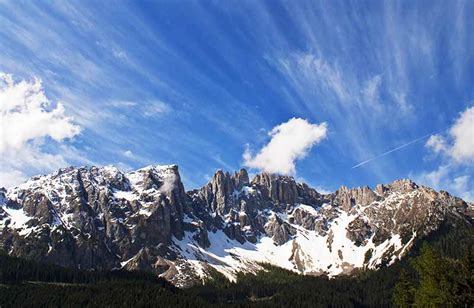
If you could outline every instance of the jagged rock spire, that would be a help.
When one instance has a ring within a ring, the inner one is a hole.
[[[442,223],[456,218],[458,223],[472,223],[473,206],[456,197],[418,185],[409,180],[400,180],[384,185],[378,185],[374,192],[367,186],[350,189],[343,186],[334,193],[321,195],[304,183],[298,183],[291,177],[260,173],[250,181],[245,168],[231,174],[218,169],[209,183],[199,189],[185,192],[177,166],[150,166],[124,174],[114,167],[66,168],[50,175],[35,177],[25,184],[8,190],[0,189],[0,247],[12,255],[33,257],[37,260],[68,266],[92,269],[128,268],[150,270],[180,285],[200,273],[205,274],[205,267],[214,266],[218,270],[227,270],[235,265],[240,270],[263,261],[304,273],[314,273],[338,275],[362,267],[375,268],[384,262],[391,262],[408,251],[415,240],[437,230]]]
[[[249,184],[249,177],[247,171],[247,170],[242,168],[237,172],[235,172],[233,176],[234,186],[235,189],[240,190],[242,187],[250,185]]]

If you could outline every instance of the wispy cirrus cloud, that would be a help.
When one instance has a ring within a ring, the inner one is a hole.
[[[363,100],[367,102],[370,106],[376,109],[381,109],[380,96],[380,89],[382,82],[382,75],[376,75],[366,81],[365,84],[364,88],[362,90]]]
[[[78,153],[88,153],[85,158],[100,164],[118,164],[122,158],[132,168],[151,163],[179,163],[183,174],[189,174],[189,182],[203,184],[204,173],[212,174],[215,168],[236,169],[241,162],[242,144],[254,139],[256,144],[262,144],[267,135],[255,132],[270,131],[273,126],[293,116],[307,119],[312,123],[331,122],[331,137],[298,164],[298,174],[309,180],[327,178],[323,186],[374,184],[406,176],[410,170],[419,170],[433,161],[423,159],[423,146],[405,147],[359,168],[351,169],[354,164],[404,144],[424,134],[446,127],[455,114],[466,107],[463,102],[472,98],[472,63],[473,45],[468,29],[472,28],[472,3],[460,1],[430,5],[408,2],[377,2],[368,8],[361,2],[293,2],[277,0],[270,5],[266,2],[241,2],[233,7],[217,2],[158,3],[130,2],[119,6],[106,2],[97,3],[0,1],[0,34],[3,43],[0,53],[0,69],[21,78],[40,77],[51,101],[61,101],[66,111],[83,130],[73,138]],[[48,143],[42,146],[44,151],[55,154],[54,147]],[[134,159],[121,155],[127,150],[133,151]],[[71,149],[69,140],[61,141]],[[448,159],[439,153],[438,160]],[[73,160],[62,153],[68,163]]]
[[[164,115],[172,111],[172,107],[168,104],[160,100],[154,100],[132,101],[115,101],[107,103],[107,105],[121,110],[129,112],[133,112],[144,117],[149,117],[161,115]]]
[[[399,99],[387,90],[388,85],[380,73],[372,74],[365,79],[359,77],[356,71],[341,67],[336,61],[329,61],[315,54],[299,53],[294,53],[276,62],[277,67],[306,105],[307,109],[311,111],[317,110],[333,124],[333,129],[340,136],[333,146],[350,160],[356,162],[378,155],[377,151],[385,141],[380,139],[381,130],[385,130],[388,135],[398,126],[407,121],[407,117],[411,117],[409,104],[405,101],[405,107],[401,109]],[[373,173],[377,174],[381,180],[384,180],[388,169],[394,167],[387,164],[377,164],[370,167]],[[396,124],[389,126],[387,120],[387,113],[400,120]],[[410,139],[406,139],[397,142],[398,144],[408,143]],[[395,143],[385,147],[397,147]]]

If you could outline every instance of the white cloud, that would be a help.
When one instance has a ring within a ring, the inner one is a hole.
[[[455,124],[450,128],[450,134],[454,140],[454,143],[451,149],[450,154],[456,161],[461,162],[467,162],[474,163],[474,107],[470,107],[463,112],[457,120]]]
[[[451,167],[448,165],[444,165],[439,167],[435,170],[434,171],[422,173],[414,176],[416,182],[429,186],[436,189],[440,189],[442,188],[442,184],[446,182],[446,178],[448,177]]]
[[[169,113],[172,109],[170,105],[160,100],[151,100],[149,101],[136,102],[132,101],[113,101],[108,103],[107,105],[115,108],[124,109],[132,109],[137,112],[144,117],[151,117],[163,114]]]
[[[469,190],[469,186],[470,178],[472,178],[468,175],[463,175],[465,176],[461,176],[454,178],[453,183],[453,185],[456,191],[465,192]],[[472,191],[471,194],[472,196]]]
[[[322,141],[327,136],[327,123],[315,124],[311,124],[306,120],[299,118],[293,118],[286,122],[281,124],[273,128],[269,133],[271,139],[253,158],[248,147],[243,154],[244,161],[244,165],[251,168],[259,169],[265,172],[294,175],[295,173],[295,164],[296,160],[303,158],[312,147]]]
[[[366,81],[365,87],[362,91],[366,102],[368,102],[371,106],[376,107],[378,106],[380,93],[380,87],[382,82],[382,78],[381,75],[375,75],[374,77]]]
[[[435,154],[441,153],[446,151],[448,147],[443,137],[437,134],[430,136],[425,145],[427,147],[432,150]]]
[[[326,61],[311,54],[305,54],[298,57],[297,58],[298,67],[304,75],[307,78],[323,85],[323,87],[333,91],[341,101],[345,101],[350,97],[350,93],[341,71],[336,65],[332,65]]]
[[[463,174],[466,170],[462,169],[458,169],[453,165],[446,164],[438,167],[437,169],[430,172],[426,172],[413,176],[415,181],[420,184],[426,185],[438,190],[445,190],[469,202],[474,202],[474,183],[471,176]]]
[[[399,110],[400,111],[405,115],[410,114],[411,111],[413,111],[413,105],[410,104],[407,100],[407,96],[405,92],[399,92],[393,91],[392,94],[393,97],[395,102],[398,106]]]
[[[123,155],[129,158],[134,158],[135,155],[134,155],[132,151],[128,150],[127,150],[123,152]]]
[[[112,52],[113,56],[119,59],[126,59],[128,58],[125,52],[121,50],[113,50]]]
[[[279,54],[265,58],[271,65],[275,66],[286,80],[285,92],[287,100],[293,104],[300,114],[318,115],[314,113],[317,109],[326,118],[330,118],[335,130],[344,137],[345,142],[339,142],[334,145],[334,151],[341,153],[354,161],[361,161],[374,155],[373,150],[383,148],[384,140],[379,138],[381,129],[394,133],[403,129],[414,120],[413,116],[415,108],[410,104],[411,96],[407,95],[411,90],[404,85],[403,78],[394,78],[390,71],[379,68],[362,72],[351,65],[351,61],[347,62],[343,59],[326,53],[322,50],[316,48],[308,53],[294,52],[287,54]],[[390,172],[396,172],[396,167],[388,159],[384,162],[370,165],[370,171],[381,179],[385,179]],[[314,108],[315,104],[321,108]],[[362,134],[366,138],[359,138]]]
[[[41,80],[28,81],[24,80],[15,83],[11,75],[0,73],[0,114],[1,132],[0,153],[2,160],[0,167],[0,185],[9,186],[17,184],[31,172],[50,171],[56,168],[64,166],[66,162],[62,155],[43,151],[42,146],[48,137],[57,143],[73,137],[80,133],[80,127],[73,123],[71,118],[65,115],[64,107],[59,103],[55,106],[47,99],[42,88]]]
[[[0,118],[2,133],[2,138],[0,144],[0,153],[12,150],[17,150],[21,148],[30,140],[46,137],[50,137],[56,141],[61,141],[66,138],[70,138],[76,135],[80,132],[80,127],[72,123],[71,118],[67,117],[63,106],[59,103],[54,107],[51,106],[51,102],[47,99],[42,89],[41,81],[35,78],[34,82],[22,81],[14,83],[12,76],[2,73],[0,76]]]
[[[112,106],[118,108],[125,108],[134,107],[138,104],[136,102],[130,101],[113,101],[109,103],[106,105]]]
[[[122,162],[119,162],[115,164],[117,168],[123,172],[129,172],[134,170],[133,167],[126,163]]]
[[[317,186],[313,188],[319,193],[324,195],[333,193],[334,191],[321,186]]]
[[[12,187],[22,182],[27,176],[22,172],[18,170],[0,170],[0,187]]]
[[[171,111],[171,107],[167,104],[165,102],[158,100],[154,100],[156,101],[151,101],[144,104],[143,109],[143,115],[147,117],[151,117],[156,115],[159,114],[163,114],[167,113]]]
[[[443,155],[444,163],[434,171],[422,173],[415,177],[417,181],[437,189],[444,189],[468,201],[474,201],[474,182],[470,174],[474,165],[474,107],[470,107],[461,113],[446,135],[435,134],[429,138],[425,145],[428,148],[435,154]]]
[[[431,149],[435,154],[443,154],[456,163],[468,165],[474,163],[474,107],[470,107],[460,114],[453,126],[449,130],[449,136],[444,136],[437,134],[430,137],[425,146]]]

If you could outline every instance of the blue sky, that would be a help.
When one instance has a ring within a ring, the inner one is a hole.
[[[0,71],[11,75],[15,83],[41,81],[41,88],[50,103],[43,111],[54,111],[59,102],[64,108],[63,118],[76,126],[58,137],[49,131],[22,139],[15,151],[19,153],[28,147],[28,160],[17,153],[14,164],[4,153],[2,182],[12,183],[26,176],[50,171],[63,164],[114,164],[125,170],[151,164],[178,164],[187,189],[204,185],[216,169],[236,170],[245,164],[243,156],[247,146],[254,155],[272,139],[268,134],[273,128],[296,117],[317,125],[326,122],[326,137],[304,151],[306,155],[297,160],[294,176],[324,190],[333,190],[344,184],[350,186],[369,185],[409,177],[438,188],[443,188],[469,199],[474,197],[473,161],[471,144],[464,144],[466,155],[454,157],[451,149],[459,145],[457,136],[449,131],[465,114],[464,141],[472,135],[472,126],[466,112],[474,105],[474,70],[473,1],[110,1],[0,1]],[[355,168],[357,164],[424,136],[425,138]],[[445,144],[444,148],[426,145],[431,135],[439,136]],[[37,164],[30,157],[45,158],[51,163]],[[4,138],[16,138],[4,133]]]

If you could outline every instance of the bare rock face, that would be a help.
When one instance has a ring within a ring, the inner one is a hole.
[[[207,230],[204,225],[203,226],[201,221],[201,225],[199,225],[193,237],[200,247],[207,248],[211,245],[210,240],[209,242],[208,234]]]
[[[305,274],[326,274],[332,276],[349,273],[355,269],[364,267],[374,269],[402,257],[416,241],[439,229],[442,223],[451,222],[473,224],[474,206],[446,192],[438,192],[408,180],[398,180],[389,184],[377,185],[373,192],[368,186],[350,189],[344,186],[335,192],[322,195],[304,183],[297,183],[292,177],[261,173],[250,180],[246,169],[230,174],[219,169],[204,187],[186,192],[182,183],[177,166],[150,166],[124,174],[115,167],[65,168],[49,175],[34,177],[24,184],[8,190],[0,188],[0,248],[12,255],[82,269],[107,269],[120,268],[149,270],[180,286],[189,286],[206,278],[211,267],[230,277],[237,271],[253,271],[259,267],[258,262],[267,262]]]
[[[341,186],[341,188],[334,193],[331,197],[335,199],[333,200],[340,205],[345,211],[349,211],[353,206],[358,205],[366,206],[372,203],[377,200],[377,196],[375,192],[374,192],[367,186],[350,189],[345,186]]]
[[[272,238],[276,245],[281,245],[287,242],[290,238],[292,236],[296,234],[295,228],[280,219],[276,214],[270,217],[268,222],[265,226],[265,230],[267,235]]]
[[[349,224],[347,230],[347,238],[354,242],[356,246],[359,246],[364,245],[367,243],[373,232],[372,231],[370,224],[366,222],[363,218],[359,216],[351,222]]]
[[[351,190],[352,197],[353,197],[356,203],[363,206],[367,206],[371,204],[375,201],[377,200],[376,194],[367,186],[363,186],[365,187],[359,187]]]
[[[269,198],[274,202],[284,207],[287,205],[293,204],[296,200],[298,196],[298,192],[296,183],[293,178],[285,176],[279,176],[267,173],[263,173],[258,175],[252,180],[252,184],[255,184],[260,187],[264,195]]]
[[[305,183],[297,183],[298,198],[297,202],[313,205],[321,205],[322,203],[323,196],[314,189],[310,187]]]
[[[33,178],[30,182],[6,192],[3,211],[9,217],[4,220],[4,226],[1,238],[3,249],[17,256],[24,256],[43,261],[81,268],[107,268],[120,267],[120,261],[136,255],[145,248],[160,245],[169,245],[173,236],[179,238],[183,235],[182,225],[184,204],[187,198],[176,165],[167,167],[149,167],[135,171],[127,175],[112,167],[96,168],[70,168],[62,169],[51,175]],[[9,204],[16,203],[20,206],[17,210]],[[23,220],[27,221],[20,226],[18,222]],[[17,221],[12,223],[12,217]]]
[[[378,184],[375,189],[376,194],[380,196],[385,197],[387,192],[389,192],[389,188],[382,184]]]
[[[165,168],[158,168],[148,167],[132,173],[132,177],[137,187],[135,190],[141,191],[140,198],[156,206],[150,206],[150,211],[155,212],[155,207],[159,210],[161,216],[165,216],[163,222],[165,230],[163,230],[167,235],[168,239],[172,234],[180,238],[183,232],[182,227],[182,223],[184,208],[187,200],[187,196],[182,183],[177,165],[172,165]]]
[[[52,204],[50,200],[44,195],[36,192],[25,196],[25,200],[23,204],[23,209],[28,216],[38,217],[38,223],[52,223],[53,221],[52,208]]]
[[[157,259],[155,255],[149,248],[145,247],[145,248],[140,249],[136,255],[124,264],[124,268],[128,270],[141,270],[152,271],[153,269],[153,261]],[[155,263],[160,261],[156,260]]]
[[[229,173],[225,173],[220,170],[215,173],[214,177],[211,183],[211,189],[213,196],[211,205],[211,209],[221,214],[223,214],[227,212],[229,208],[229,197],[232,193],[234,189],[234,184],[231,177]]]
[[[292,213],[292,217],[288,220],[292,223],[299,225],[308,230],[316,230],[317,226],[320,221],[318,218],[314,216],[310,213],[300,208],[296,208]]]
[[[211,181],[205,186],[194,193],[200,201],[210,208],[210,210],[217,213],[222,216],[228,213],[232,209],[236,207],[236,205],[232,197],[233,193],[240,190],[249,184],[249,180],[247,172],[244,168],[232,175],[230,173],[219,170],[215,173]]]
[[[240,169],[237,173],[236,171],[233,177],[234,184],[234,188],[238,190],[242,189],[244,186],[248,186],[249,184],[249,177],[246,169]]]
[[[419,186],[415,183],[412,181],[408,179],[399,179],[401,180],[397,180],[392,183],[388,185],[389,189],[396,192],[410,192],[416,190]]]
[[[296,183],[293,177],[276,175],[267,173],[261,173],[263,174],[258,174],[252,179],[251,183],[256,186],[262,195],[280,208],[291,206],[296,203],[302,203],[314,205],[321,205],[322,196],[315,190],[304,183]]]
[[[355,200],[352,196],[352,192],[345,186],[341,186],[341,188],[335,193],[336,197],[336,200],[345,211],[349,211],[355,204]]]
[[[304,183],[297,183],[292,177],[274,175],[265,173],[257,175],[249,182],[247,171],[243,169],[232,175],[219,170],[215,174],[210,182],[200,189],[189,192],[192,206],[192,212],[207,225],[208,230],[222,229],[228,237],[241,243],[247,241],[255,244],[259,236],[267,234],[265,226],[268,219],[268,210],[283,211],[291,208],[295,203],[299,202],[316,206],[322,202],[322,196]],[[312,222],[317,230],[325,229],[321,222]]]

